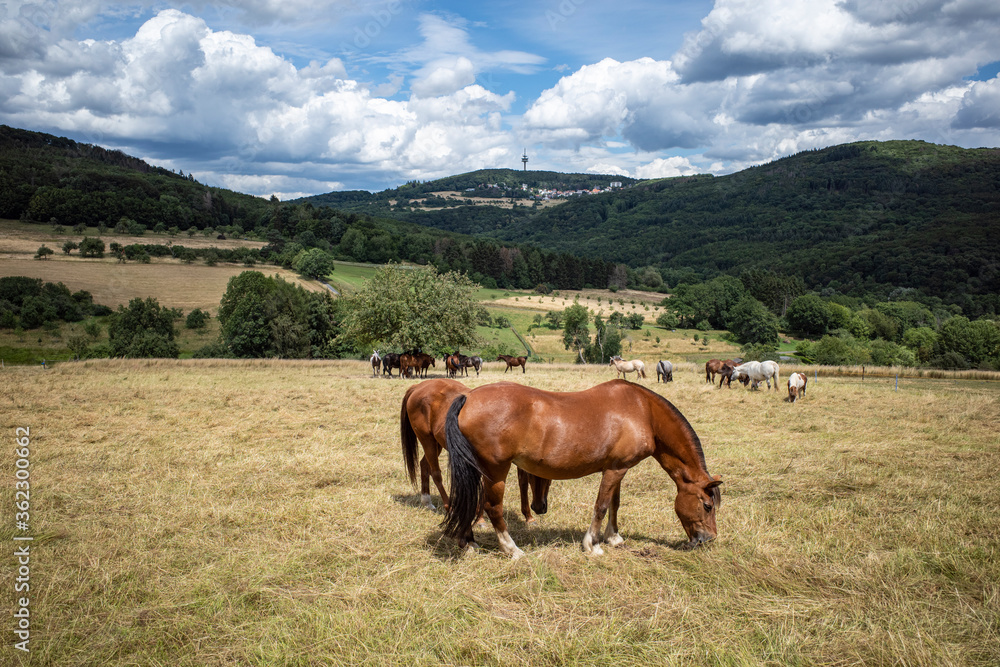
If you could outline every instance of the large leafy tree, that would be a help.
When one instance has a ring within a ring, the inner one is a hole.
[[[326,293],[311,293],[276,276],[269,277],[257,271],[246,271],[230,279],[220,304],[218,318],[221,327],[220,336],[229,353],[237,357],[265,357],[298,358],[335,356],[328,347],[334,331],[332,299]]]
[[[753,297],[746,296],[733,307],[729,314],[730,330],[742,344],[764,345],[777,349],[778,341],[778,326],[777,319],[771,311]]]
[[[564,326],[563,341],[565,349],[576,349],[579,363],[585,361],[584,352],[590,345],[589,326],[589,312],[587,308],[579,304],[574,304],[564,309]]]
[[[108,328],[109,341],[111,356],[118,357],[153,358],[176,358],[180,351],[174,339],[175,334],[172,313],[161,307],[156,299],[152,298],[143,299],[133,298],[126,307],[121,305],[111,317]]]
[[[321,280],[325,280],[327,275],[334,271],[334,264],[333,257],[321,249],[317,248],[310,248],[312,249],[300,251],[293,261],[293,267],[297,272],[306,277]]]
[[[957,316],[950,319],[941,326],[939,343],[943,353],[954,352],[962,355],[974,366],[984,365],[990,362],[995,364],[1000,363],[1000,326],[991,321],[985,320],[970,321],[967,317]]]
[[[476,326],[483,309],[475,297],[478,285],[464,275],[449,272],[440,275],[433,266],[413,268],[390,264],[381,268],[349,300],[349,309],[344,321],[344,334],[361,345],[405,350],[414,348],[443,350],[473,346],[481,342],[476,333]]]
[[[815,295],[804,295],[796,298],[788,308],[786,315],[789,325],[793,330],[807,336],[820,336],[827,333],[831,320],[831,312],[826,303],[819,297]]]

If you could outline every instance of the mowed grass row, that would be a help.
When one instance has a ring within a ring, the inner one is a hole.
[[[783,401],[784,393],[711,388],[692,365],[667,386],[644,381],[676,404],[701,436],[710,472],[725,479],[717,542],[690,553],[671,548],[685,538],[672,508],[675,490],[668,476],[649,459],[629,472],[622,487],[621,532],[627,543],[601,557],[585,557],[579,545],[591,515],[599,478],[554,482],[547,514],[529,526],[521,521],[515,491],[508,492],[507,515],[513,537],[528,556],[514,563],[499,553],[493,530],[476,530],[484,550],[462,559],[437,527],[443,515],[422,508],[402,469],[398,419],[401,397],[413,381],[373,379],[365,362],[103,361],[5,369],[2,374],[0,419],[7,442],[0,467],[3,513],[0,542],[13,545],[14,429],[31,428],[31,664],[276,665],[343,664],[401,665],[824,664],[987,665],[1000,663],[1000,484],[1000,408],[994,383],[941,380],[868,383],[820,376],[796,405]],[[559,391],[585,389],[614,375],[608,368],[537,364],[511,378],[490,363],[469,387],[505,379]],[[1,573],[12,594],[15,562],[5,547]],[[28,665],[29,659],[5,645],[4,660]]]

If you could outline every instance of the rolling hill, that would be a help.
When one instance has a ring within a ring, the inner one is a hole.
[[[994,250],[1000,245],[1000,149],[965,149],[916,141],[858,142],[805,152],[719,178],[708,175],[626,183],[623,189],[596,195],[584,195],[552,208],[457,206],[428,210],[387,206],[408,196],[406,187],[373,195],[372,203],[385,215],[431,227],[627,264],[632,267],[651,265],[660,268],[670,284],[758,268],[801,277],[810,288],[886,298],[898,290],[912,289],[950,303],[959,303],[969,313],[1000,310],[1000,263]],[[451,184],[444,181],[420,185],[423,192]],[[358,199],[353,210],[366,210]],[[312,199],[320,206],[324,195]]]

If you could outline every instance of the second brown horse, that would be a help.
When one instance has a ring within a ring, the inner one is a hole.
[[[430,494],[429,479],[433,479],[446,510],[449,506],[449,497],[443,486],[439,457],[442,449],[446,449],[445,418],[449,407],[455,398],[468,392],[469,388],[460,382],[449,379],[430,379],[413,386],[405,394],[401,405],[400,426],[404,465],[411,482],[416,483],[417,445],[422,446],[424,453],[419,462],[421,479],[421,502],[429,508],[434,509]],[[551,481],[524,472],[518,469],[518,478],[522,513],[526,522],[534,522],[533,510],[540,515],[547,512],[547,498]],[[530,506],[528,497],[529,487],[533,497]]]

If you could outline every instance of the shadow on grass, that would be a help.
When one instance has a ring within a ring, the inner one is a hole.
[[[577,529],[551,527],[545,525],[546,520],[540,516],[530,523],[526,523],[519,510],[505,507],[504,515],[511,538],[523,550],[548,546],[574,545],[579,549],[588,526],[584,525]],[[604,545],[605,551],[624,551],[643,558],[653,558],[662,556],[664,551],[689,551],[687,539],[670,540],[653,538],[647,535],[625,531],[622,535],[626,543],[620,547],[608,547]],[[453,560],[462,557],[457,541],[444,535],[441,530],[435,529],[425,537],[424,543],[436,559],[443,560]],[[487,518],[473,527],[475,539],[483,553],[501,553],[495,531]],[[423,508],[420,494],[393,495],[394,502],[410,507]],[[433,513],[443,520],[444,515],[439,496],[431,495],[436,508]]]

